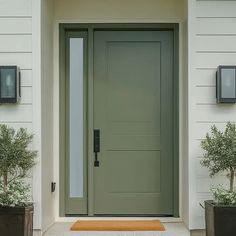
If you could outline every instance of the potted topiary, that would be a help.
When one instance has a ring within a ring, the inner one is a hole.
[[[229,186],[219,185],[211,189],[213,196],[214,200],[210,201],[205,201],[206,236],[230,236],[236,235],[236,191],[234,187],[234,180],[236,172],[236,127],[234,123],[228,122],[226,128],[223,132],[217,129],[214,124],[211,128],[211,134],[207,133],[206,139],[201,142],[201,146],[205,152],[201,164],[209,169],[210,173],[210,177],[212,177],[219,173],[225,173],[229,180]]]
[[[33,136],[32,134],[28,134],[26,129],[20,128],[17,132],[12,128],[5,125],[0,125],[0,235],[9,236],[33,236],[33,206],[30,193],[31,188],[25,181],[28,176],[29,172],[35,163],[35,159],[37,155],[36,151],[28,150],[28,145],[32,142]]]

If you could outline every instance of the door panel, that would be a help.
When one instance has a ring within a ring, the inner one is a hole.
[[[173,214],[173,92],[173,33],[169,31],[95,31],[94,36],[94,129],[100,129],[100,137],[101,149],[98,155],[100,166],[94,168],[95,214]]]
[[[109,152],[108,168],[114,170],[110,177],[108,189],[109,189],[111,193],[160,193],[160,151],[122,151],[122,153],[115,151],[111,151],[113,152]],[[125,166],[123,165],[125,162]]]

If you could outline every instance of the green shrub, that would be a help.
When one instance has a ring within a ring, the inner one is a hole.
[[[11,128],[6,125],[0,125],[0,205],[5,206],[24,206],[30,203],[31,200],[30,195],[30,186],[23,181],[28,177],[29,172],[35,163],[35,159],[37,155],[37,151],[32,151],[28,149],[28,145],[32,142],[33,136],[32,134],[28,134],[26,129],[20,128],[17,132],[12,128]]]
[[[236,127],[234,123],[228,122],[226,128],[223,132],[217,129],[214,124],[211,128],[211,133],[206,135],[206,139],[201,142],[201,146],[205,152],[201,164],[209,169],[209,173],[210,177],[212,177],[219,173],[226,173],[226,175],[229,179],[229,189],[225,189],[222,185],[217,187],[212,190],[215,201],[219,204],[234,205],[236,204],[236,192],[234,189],[234,182],[236,171]]]
[[[215,188],[210,189],[213,194],[214,200],[216,204],[221,205],[236,205],[236,192],[235,190],[233,191],[226,189],[222,186],[219,186]]]

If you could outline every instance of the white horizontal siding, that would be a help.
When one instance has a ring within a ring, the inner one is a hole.
[[[197,36],[196,39],[196,46],[198,51],[202,52],[206,51],[204,52],[236,52],[236,35],[216,35],[218,36],[213,35],[209,36],[210,35],[205,35],[203,36]]]
[[[196,87],[195,90],[195,98],[196,100],[195,99],[196,104],[216,104],[216,87]],[[198,95],[201,94],[201,96]]]
[[[195,67],[194,75],[195,73],[194,81],[193,81],[195,86],[215,86],[216,82],[215,81],[216,72],[215,68],[213,69],[196,69]]]
[[[31,16],[32,14],[32,10],[31,1],[33,0],[0,0],[0,16],[3,17],[7,17],[12,16],[16,17],[23,16]]]
[[[210,53],[206,52],[208,53],[197,53],[196,56],[196,68],[215,68],[215,69],[220,65],[236,65],[236,52],[228,53]]]
[[[41,92],[40,89],[40,46],[41,33],[40,29],[41,1],[23,0],[0,0],[0,65],[17,65],[21,71],[21,101],[17,104],[4,104],[0,105],[0,123],[5,123],[12,127],[18,129],[21,127],[27,128],[31,132],[35,133],[34,141],[30,147],[40,152],[41,148],[40,135],[41,122],[40,121],[40,105],[38,101]],[[34,185],[38,191],[34,191],[35,210],[34,219],[34,228],[41,229],[41,194],[40,190],[41,178],[40,165],[36,165],[33,175],[34,177]],[[31,178],[28,182],[32,182]]]
[[[21,100],[19,104],[13,104],[9,105],[5,104],[0,106],[0,122],[10,123],[13,127],[14,126],[20,127],[21,123],[23,127],[25,123],[32,123],[32,53],[32,11],[31,0],[0,0],[0,65],[17,65],[21,70],[21,77],[22,85],[21,92],[22,96]]]
[[[0,123],[4,123],[8,124],[12,127],[17,128],[24,127],[32,131],[32,60],[32,11],[31,0],[0,0],[0,65],[17,65],[21,70],[21,79],[22,83],[21,92],[22,96],[19,104],[2,104],[0,107]]]
[[[235,120],[236,116],[236,109],[235,105],[217,104],[219,105],[196,105],[195,108],[196,119],[197,121],[206,122],[226,122],[230,120]]]
[[[216,18],[223,17],[236,17],[236,2],[234,1],[229,1],[226,0],[222,1],[197,1],[196,4],[196,16],[199,17],[218,17]]]
[[[196,21],[196,28],[197,32],[195,32],[199,35],[200,34],[213,35],[211,34],[224,35],[236,35],[236,18],[197,18]]]
[[[21,95],[20,104],[32,104],[32,87],[21,87]]]
[[[20,69],[26,70],[32,69],[32,53],[0,53],[0,64],[3,65],[16,65],[20,67]]]
[[[32,122],[32,105],[17,105],[13,104],[11,105],[1,105],[0,108],[0,121],[1,123],[8,122],[14,123],[23,122]]]
[[[0,34],[31,34],[32,32],[32,19],[30,18],[16,18],[18,17],[12,18],[2,18],[0,15]]]
[[[216,70],[219,65],[236,65],[236,1],[196,1],[192,6],[195,7],[192,17],[192,25],[188,26],[194,28],[190,39],[192,63],[190,66],[191,72],[189,79],[189,94],[190,98],[189,111],[192,114],[189,122],[190,132],[190,161],[191,165],[190,174],[190,185],[193,186],[190,195],[190,229],[204,228],[204,210],[200,207],[199,203],[212,197],[209,191],[212,185],[227,183],[226,179],[221,174],[215,178],[209,178],[209,170],[199,164],[204,152],[201,148],[200,143],[205,137],[207,132],[210,132],[210,128],[214,123],[222,131],[225,127],[227,121],[236,121],[236,105],[232,104],[216,104],[215,92],[216,92],[215,82],[216,76]]]
[[[21,68],[21,85],[24,86],[32,86],[32,71],[31,69],[27,69],[25,70]]]
[[[32,44],[31,39],[32,41],[32,36],[30,35],[0,35],[0,53],[3,52],[32,52]]]

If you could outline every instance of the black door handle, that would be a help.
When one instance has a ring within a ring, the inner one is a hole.
[[[98,129],[94,129],[94,148],[95,158],[94,165],[95,167],[99,167],[98,154],[100,151],[100,130]]]

